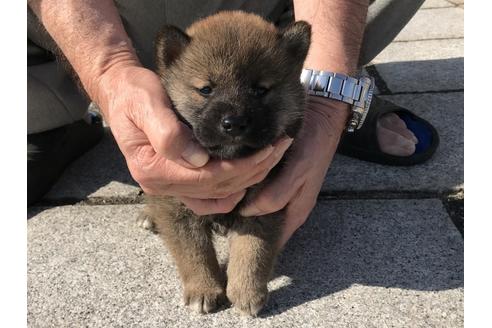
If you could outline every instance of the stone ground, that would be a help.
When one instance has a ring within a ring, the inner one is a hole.
[[[28,209],[28,326],[33,327],[218,327],[226,326],[269,327],[462,327],[464,314],[463,255],[463,201],[464,197],[463,156],[464,151],[463,120],[463,1],[427,0],[422,8],[391,45],[376,58],[366,70],[376,78],[379,95],[414,111],[434,124],[441,136],[441,145],[433,159],[419,167],[399,168],[367,163],[337,155],[327,175],[316,207],[309,220],[290,241],[280,260],[270,285],[271,295],[268,305],[258,319],[241,319],[230,308],[205,316],[193,315],[180,305],[181,291],[176,272],[169,255],[157,236],[137,227],[134,222],[142,203],[141,191],[130,176],[109,132],[101,143],[69,167],[61,179],[41,203]]]

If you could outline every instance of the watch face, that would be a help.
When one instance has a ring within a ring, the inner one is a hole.
[[[369,111],[369,107],[371,107],[372,97],[372,96],[374,92],[374,78],[371,77],[371,83],[368,90],[367,91],[366,100],[365,104],[366,112]]]
[[[369,110],[373,95],[374,90],[375,82],[374,78],[371,77],[371,83],[367,93],[366,104],[365,108],[366,107],[368,111]]]
[[[365,99],[363,103],[365,107],[358,109],[361,114],[360,120],[358,124],[357,129],[361,128],[366,118],[368,112],[370,108],[370,105],[372,100],[375,83],[374,78],[370,77],[364,77],[360,79],[362,80],[363,79],[367,86],[367,88],[364,97]]]

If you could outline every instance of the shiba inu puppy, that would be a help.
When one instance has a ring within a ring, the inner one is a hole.
[[[309,49],[311,30],[309,24],[299,21],[281,31],[257,15],[236,11],[219,13],[196,22],[184,32],[175,27],[165,26],[156,39],[156,60],[159,75],[178,115],[192,130],[196,139],[209,153],[212,158],[233,159],[251,155],[284,136],[295,137],[301,127],[305,102],[305,92],[299,81],[302,65]],[[283,211],[263,216],[250,218],[240,217],[239,210],[263,184],[268,182],[282,167],[280,162],[263,182],[248,189],[246,196],[231,213],[202,216],[198,216],[173,197],[147,196],[147,206],[142,217],[152,221],[173,256],[183,283],[185,304],[202,314],[216,310],[227,298],[242,314],[256,316],[266,302],[268,294],[267,286],[278,251],[277,244],[282,226]],[[226,270],[220,268],[212,242],[212,232],[226,233],[229,240],[229,258]]]

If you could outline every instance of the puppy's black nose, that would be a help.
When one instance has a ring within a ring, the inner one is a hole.
[[[231,116],[227,116],[222,119],[221,124],[222,131],[228,134],[233,136],[237,136],[243,134],[247,131],[249,124],[250,123],[248,118],[244,116],[237,116],[229,115]]]

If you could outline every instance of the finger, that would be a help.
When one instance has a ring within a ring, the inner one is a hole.
[[[171,109],[172,105],[161,85],[159,80],[156,76],[156,81],[152,81],[155,88],[151,94],[152,98],[148,100],[148,104],[135,114],[134,120],[139,127],[145,133],[156,153],[168,159],[175,161],[184,161],[188,163],[193,167],[200,167],[206,164],[209,159],[207,152],[194,141],[190,129],[178,119]]]
[[[265,170],[258,173],[243,183],[243,185],[245,189],[255,185],[261,182],[267,177],[270,172],[270,170]]]
[[[284,223],[281,235],[279,241],[279,246],[281,250],[287,242],[292,236],[306,221],[315,205],[319,188],[308,188],[305,184],[299,188],[299,189],[293,199],[289,203],[285,212]]]
[[[200,167],[206,164],[209,159],[208,153],[192,139],[191,132],[182,122],[178,121],[176,117],[170,117],[174,114],[168,110],[162,109],[156,117],[145,125],[149,127],[144,130],[156,152],[162,156],[180,163],[184,162],[188,163],[193,167]]]
[[[217,190],[222,190],[230,192],[228,193],[233,193],[238,191],[252,186],[264,180],[273,167],[274,167],[279,163],[282,158],[284,151],[282,148],[279,152],[272,157],[274,161],[272,164],[271,161],[267,161],[256,168],[250,173],[243,176],[234,177],[222,182],[218,183]]]
[[[152,181],[154,185],[153,190],[160,190],[160,192],[153,191],[154,193],[167,194],[174,196],[187,197],[199,199],[220,199],[225,198],[233,194],[259,183],[264,180],[271,170],[281,159],[280,155],[277,160],[269,167],[261,171],[252,173],[240,178],[234,178],[218,183],[215,187],[211,188],[209,184],[205,183],[195,184],[189,182],[198,179],[196,170],[188,170],[184,168],[179,168],[174,169],[170,168],[166,169],[167,174],[166,179],[159,179],[153,176]],[[178,165],[171,162],[167,167],[173,167]],[[167,181],[164,183],[160,184],[159,181]],[[172,176],[171,179],[167,176]]]
[[[303,182],[302,175],[298,177],[294,177],[291,175],[284,175],[279,176],[272,182],[265,186],[254,199],[250,204],[241,209],[240,214],[245,217],[254,216],[259,216],[278,211],[284,208],[298,191],[298,189],[302,186]]]
[[[247,191],[243,190],[228,197],[223,199],[209,199],[205,200],[197,199],[186,197],[178,197],[178,199],[196,214],[201,216],[206,215],[222,213],[228,213],[234,209],[244,196]]]
[[[289,138],[285,138],[278,141],[273,145],[269,146],[257,153],[249,157],[241,159],[226,161],[215,161],[202,168],[203,172],[203,178],[209,181],[224,182],[228,180],[234,184],[235,179],[239,178],[242,179],[247,178],[267,169],[271,169],[275,164],[279,162],[285,152],[290,146],[292,143],[293,139]]]
[[[241,170],[251,170],[251,167],[256,167],[256,173],[260,172],[267,168],[271,168],[275,166],[280,160],[289,147],[292,145],[293,139],[291,138],[283,138],[272,144],[273,150],[268,156],[257,156],[248,160],[236,160],[234,161],[237,166],[236,169]]]
[[[264,180],[270,171],[271,170],[264,170],[260,172],[241,181],[235,181],[233,186],[229,185],[227,181],[219,184],[220,186],[211,198],[223,198],[224,194],[227,195],[237,192],[236,189],[241,190],[246,189],[254,185],[259,183]],[[234,182],[230,182],[231,184]]]
[[[269,173],[269,170],[265,170],[251,177],[250,177],[239,185],[238,190],[233,192],[223,191],[210,192],[205,190],[198,190],[197,186],[185,185],[173,185],[171,192],[169,185],[164,184],[160,186],[155,186],[151,189],[143,190],[148,194],[167,194],[171,196],[180,197],[184,197],[204,200],[209,199],[223,199],[228,197],[238,192],[246,189],[263,181]]]

